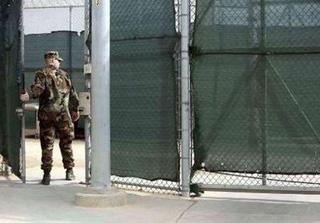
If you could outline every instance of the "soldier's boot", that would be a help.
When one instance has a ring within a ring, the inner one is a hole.
[[[51,176],[50,175],[50,171],[46,170],[44,172],[43,178],[41,182],[41,184],[46,185],[50,185]]]
[[[66,180],[71,180],[69,181],[74,180],[75,180],[75,176],[73,172],[73,169],[71,168],[69,169],[67,169],[66,172]]]

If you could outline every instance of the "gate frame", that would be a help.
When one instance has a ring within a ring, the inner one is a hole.
[[[191,192],[195,193],[198,197],[202,193],[206,191],[234,192],[257,193],[267,193],[290,194],[320,194],[320,181],[318,187],[294,186],[267,186],[268,178],[266,173],[261,173],[261,185],[235,185],[217,184],[193,183],[192,180],[192,176],[191,174],[190,182]],[[264,24],[261,28],[262,40],[259,47],[261,49],[265,48],[265,22],[266,17],[265,12],[266,4],[266,0],[260,0],[261,8],[261,23]],[[196,4],[198,0],[188,0],[191,6],[195,8],[195,10],[190,10],[191,15],[190,26],[194,25],[196,14]],[[192,113],[192,121],[194,122],[195,118],[194,115],[193,104],[191,104]],[[195,149],[192,147],[190,149],[190,154],[194,154]],[[194,141],[193,135],[191,135],[192,145]],[[192,97],[193,93],[191,88],[190,93],[190,97]],[[265,159],[265,148],[264,147],[263,155]],[[193,37],[191,31],[190,33],[191,38]],[[194,31],[194,26],[190,30]],[[191,161],[193,161],[193,157],[191,157]],[[218,173],[216,172],[208,172],[211,173]],[[277,174],[280,175],[286,175],[284,174]],[[265,160],[263,165],[265,166]],[[194,41],[191,39],[190,42]],[[193,131],[193,128],[190,130]]]

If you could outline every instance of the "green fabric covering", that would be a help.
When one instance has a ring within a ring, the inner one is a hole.
[[[20,177],[20,137],[21,123],[15,111],[20,105],[19,102],[19,89],[16,81],[21,78],[21,64],[19,60],[20,49],[19,46],[19,32],[18,32],[20,13],[20,9],[21,1],[8,1],[1,1],[0,6],[1,6],[0,11],[0,32],[0,74],[2,78],[0,86],[0,104],[1,110],[0,121],[1,125],[0,130],[0,154],[5,157],[11,167],[14,174]]]
[[[195,117],[196,126],[195,131],[195,170],[204,168],[209,171],[229,171],[251,173],[266,173],[297,174],[306,173],[315,174],[320,172],[320,115],[319,111],[320,103],[319,96],[320,70],[320,41],[318,37],[320,33],[320,1],[293,1],[257,0],[253,1],[241,0],[217,1],[211,0],[197,1],[197,10],[194,31],[192,70],[192,77],[194,89]]]
[[[170,0],[137,0],[133,1],[121,0],[111,0],[111,40],[128,40],[138,38],[150,38],[168,36],[176,36],[175,31],[175,23],[174,2]]]
[[[178,155],[176,147],[175,101],[175,82],[174,65],[172,57],[172,51],[176,41],[175,37],[170,39],[138,40],[112,43],[111,72],[111,130],[112,152],[112,174],[120,176],[131,176],[149,179],[160,179],[178,180]]]
[[[113,175],[128,177],[137,177],[151,180],[164,179],[175,181],[179,181],[179,159],[176,138],[176,111],[175,72],[173,55],[176,42],[174,7],[172,0],[140,0],[136,1],[114,0],[111,4],[111,121],[111,139],[112,153],[111,170]]]

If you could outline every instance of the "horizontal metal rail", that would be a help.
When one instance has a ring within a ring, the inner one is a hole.
[[[60,6],[58,5],[56,6],[42,6],[36,7],[38,6],[30,7],[24,7],[24,9],[52,9],[61,8],[59,9],[64,8],[84,8],[84,5],[62,5],[64,6],[60,5]]]
[[[198,186],[201,191],[218,191],[233,192],[237,192],[258,193],[270,193],[291,194],[320,194],[320,187],[309,187],[287,186],[283,187],[275,186],[254,186],[232,185],[223,185],[207,184],[203,184],[199,183]]]
[[[138,183],[133,183],[121,181],[116,180],[112,180],[112,184],[115,185],[115,184],[120,185],[130,186],[141,187],[155,189],[166,190],[171,191],[180,192],[180,189],[178,185],[175,189],[175,187],[163,186],[149,185]]]

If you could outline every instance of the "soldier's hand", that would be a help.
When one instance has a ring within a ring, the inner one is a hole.
[[[20,100],[24,102],[29,101],[30,98],[28,93],[27,92],[25,93],[20,95]]]
[[[75,112],[72,112],[71,115],[72,121],[75,122],[79,119],[80,115],[79,111]]]

